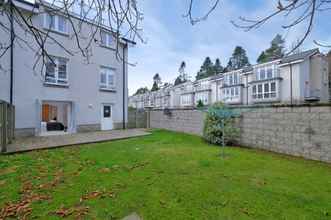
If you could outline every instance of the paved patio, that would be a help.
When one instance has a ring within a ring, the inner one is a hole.
[[[143,136],[151,134],[145,130],[147,129],[128,129],[126,130],[120,130],[104,131],[81,133],[63,135],[47,136],[37,137],[19,138],[15,139],[13,143],[7,146],[7,153],[11,153],[29,151],[33,150],[44,149],[75,145],[86,144],[116,140]]]

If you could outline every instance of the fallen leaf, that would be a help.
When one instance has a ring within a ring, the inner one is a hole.
[[[6,180],[0,180],[0,186],[2,186],[6,184]]]
[[[248,216],[252,214],[248,209],[249,208],[241,208],[240,211],[245,214],[248,215]]]
[[[113,198],[115,194],[114,193],[110,191],[111,192],[103,191],[94,191],[89,193],[88,193],[84,195],[80,198],[80,203],[86,200],[88,200],[96,198],[101,198],[108,197],[106,196]]]
[[[108,173],[112,170],[109,168],[103,168],[98,171],[101,173]]]
[[[63,218],[68,216],[72,214],[73,214],[74,210],[71,208],[67,208],[61,207],[60,209],[54,212],[55,214]]]
[[[0,172],[0,175],[4,175],[9,174],[16,172],[17,166],[11,166],[13,167],[8,167],[4,169],[3,168]]]
[[[148,162],[141,162],[143,163],[138,163],[128,168],[128,169],[132,171],[133,170],[137,168],[140,168],[145,166],[150,163]]]
[[[89,207],[87,206],[77,206],[73,207],[67,208],[62,207],[53,213],[63,218],[73,215],[74,215],[76,219],[80,219],[84,216],[88,214],[89,210]]]
[[[5,205],[0,211],[0,219],[5,219],[9,217],[15,217],[19,219],[27,219],[30,214],[31,214],[32,210],[31,206],[32,202],[45,200],[49,200],[51,197],[46,195],[34,194],[26,194],[22,196],[21,200],[17,202],[7,203]]]
[[[121,167],[120,166],[115,164],[115,165],[112,166],[113,169],[117,169]]]

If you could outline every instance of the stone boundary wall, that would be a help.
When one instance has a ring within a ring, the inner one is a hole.
[[[301,106],[294,106],[290,107],[286,106],[270,107],[251,107],[233,108],[242,111],[241,118],[237,120],[237,125],[240,130],[239,144],[243,146],[267,150],[306,158],[320,161],[331,162],[331,105],[319,106],[309,106],[303,105]],[[162,110],[154,110],[150,112],[150,128],[160,128],[200,135],[202,135],[204,112],[197,110],[191,110],[171,110],[171,115],[166,115]]]
[[[171,115],[165,114],[163,110],[154,110],[150,112],[149,123],[149,127],[154,128],[161,128],[176,131],[199,135],[202,135],[204,117],[203,112],[198,110],[183,109],[181,110],[170,110]]]

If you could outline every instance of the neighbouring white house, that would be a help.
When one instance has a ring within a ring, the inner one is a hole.
[[[24,31],[18,22],[13,21],[14,32],[29,44],[19,44],[15,41],[12,54],[13,68],[12,94],[11,91],[11,78],[9,72],[0,71],[0,99],[15,104],[15,130],[17,136],[63,134],[83,131],[106,130],[125,128],[127,121],[128,93],[127,83],[128,75],[128,46],[134,42],[121,38],[119,43],[111,32],[105,25],[92,42],[90,62],[87,64],[79,53],[71,57],[53,43],[46,42],[46,48],[51,57],[37,69],[43,71],[35,71],[33,67],[35,63],[35,51],[38,47],[31,34]],[[30,16],[34,26],[43,30],[49,30],[49,35],[67,48],[72,48],[76,42],[71,38],[73,31],[65,16],[58,10],[57,14],[47,12],[49,8],[26,2],[15,0],[14,4],[24,16]],[[89,39],[88,35],[95,24],[84,22],[81,31],[83,43],[87,43]],[[0,61],[2,69],[10,69],[10,55],[8,52]],[[0,23],[10,27],[9,17],[4,14],[0,14]],[[0,28],[0,38],[9,40],[9,35]],[[123,59],[119,59],[115,56],[117,51]],[[73,22],[80,18],[73,16]],[[118,44],[120,49],[115,50]]]
[[[170,102],[168,106],[162,106],[165,108],[178,108],[195,107],[200,99],[204,105],[209,105],[216,102],[222,102],[231,105],[252,105],[273,103],[296,104],[311,102],[327,102],[331,101],[331,57],[323,54],[317,49],[314,49],[283,57],[284,58],[264,63],[254,65],[237,70],[218,74],[214,76],[192,82],[191,81],[166,89],[170,90]],[[136,108],[142,108],[146,107],[141,101],[137,101]],[[150,93],[147,93],[142,96],[153,99]],[[155,105],[151,105],[148,107],[155,107]],[[135,99],[134,95],[131,99]]]

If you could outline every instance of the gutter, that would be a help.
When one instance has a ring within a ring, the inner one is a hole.
[[[295,61],[285,63],[279,64],[279,67],[284,67],[285,66],[292,65],[300,63],[304,61],[304,59],[300,59]]]

